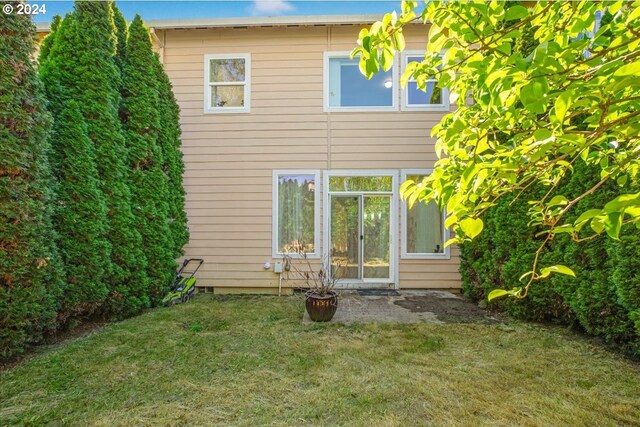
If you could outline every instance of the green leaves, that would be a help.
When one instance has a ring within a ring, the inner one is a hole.
[[[566,116],[566,114],[570,107],[571,101],[571,92],[563,92],[556,98],[555,107],[555,117],[559,123],[563,123]]]
[[[563,265],[553,265],[553,266],[542,268],[540,272],[539,278],[545,278],[554,273],[566,275],[576,277],[574,272],[569,268]]]
[[[528,226],[537,228],[534,234],[554,240],[560,234],[575,240],[589,239],[602,233],[617,239],[628,223],[640,224],[640,203],[633,198],[621,197],[604,206],[578,215],[583,205],[609,187],[609,179],[623,192],[640,177],[640,122],[636,113],[640,110],[640,71],[637,50],[640,46],[640,30],[634,17],[640,16],[640,3],[608,3],[608,15],[601,20],[601,28],[594,33],[595,13],[600,6],[593,2],[533,2],[529,5],[473,2],[427,2],[419,18],[430,25],[424,60],[405,66],[402,78],[403,85],[411,78],[423,86],[435,78],[438,85],[459,97],[456,110],[445,115],[431,130],[438,159],[426,188],[406,187],[408,202],[431,199],[447,209],[446,225],[456,230],[455,242],[462,243],[480,235],[484,227],[483,214],[501,198],[511,193],[526,195],[530,189],[539,189],[542,194],[535,197],[528,212]],[[370,76],[375,67],[366,61],[377,61],[384,70],[390,62],[390,56],[405,48],[402,29],[415,15],[416,2],[404,2],[395,22],[389,15],[361,35],[361,65],[364,73]],[[595,167],[592,185],[578,193],[561,190],[576,169],[586,165]],[[541,279],[553,273],[568,274],[562,267],[540,270],[536,264],[528,278]],[[576,215],[579,219],[567,221],[567,215]]]
[[[554,196],[547,204],[547,207],[562,206],[563,206],[567,205],[569,201],[568,200],[565,196],[561,195],[556,195],[558,196]]]
[[[500,298],[505,296],[509,296],[517,298],[522,298],[523,288],[513,288],[512,290],[494,289],[488,294],[487,298],[489,302],[495,299]]]
[[[398,51],[402,51],[404,50],[406,45],[405,43],[405,39],[403,33],[399,30],[398,30],[393,33],[393,38],[395,45],[396,50]]]
[[[549,89],[546,79],[542,78],[537,78],[528,84],[522,87],[520,94],[520,98],[524,106],[533,113],[537,114],[541,114],[545,112],[547,107],[547,93]]]
[[[590,209],[584,212],[574,221],[574,225],[577,231],[580,231],[590,221],[592,230],[597,233],[606,232],[608,236],[614,239],[618,239],[624,220],[628,217],[628,221],[637,221],[640,216],[640,193],[633,193],[629,194],[622,194],[610,201],[601,209]]]
[[[493,289],[488,295],[488,301],[491,301],[497,298],[503,297],[509,295],[509,292],[505,290],[501,289]]]
[[[636,76],[640,75],[640,60],[636,60],[636,61],[623,65],[614,72],[614,76],[625,76],[629,75]]]
[[[623,217],[621,213],[617,212],[613,212],[608,214],[605,219],[604,223],[604,227],[607,234],[612,238],[617,239],[621,230]]]
[[[513,5],[507,9],[505,15],[504,20],[507,21],[519,20],[527,16],[528,16],[528,10],[524,6],[518,5]]]
[[[482,220],[478,218],[466,218],[461,220],[459,224],[462,230],[468,237],[472,239],[479,235],[482,231],[484,225]]]

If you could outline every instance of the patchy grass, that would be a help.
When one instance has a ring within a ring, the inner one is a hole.
[[[87,336],[47,349],[14,368],[0,372],[0,425],[95,425],[99,426],[186,425],[358,425],[369,426],[418,425],[547,425],[640,425],[640,369],[636,365],[559,329],[519,323],[504,326],[479,324],[413,325],[302,325],[302,300],[298,297],[221,297],[201,296],[189,304],[154,310],[136,318],[107,326]]]

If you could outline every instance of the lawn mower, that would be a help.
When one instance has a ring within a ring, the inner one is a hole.
[[[188,258],[184,260],[176,275],[170,291],[162,300],[164,306],[171,306],[175,304],[188,302],[196,290],[195,285],[197,280],[194,276],[203,263],[203,259]],[[195,269],[191,270],[187,270],[189,266],[193,267],[195,264]]]

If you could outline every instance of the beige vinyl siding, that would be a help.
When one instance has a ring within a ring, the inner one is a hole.
[[[199,285],[228,291],[239,288],[268,291],[278,286],[278,275],[263,268],[263,263],[276,261],[271,256],[272,188],[273,170],[290,169],[430,169],[436,160],[430,131],[443,114],[436,112],[323,112],[323,56],[325,51],[352,51],[360,26],[345,26],[277,27],[172,30],[156,31],[164,45],[159,48],[181,109],[184,160],[186,165],[185,181],[191,241],[186,248],[186,257],[204,257],[205,263],[199,273]],[[242,114],[208,114],[204,112],[204,55],[251,53],[251,112]],[[399,260],[398,280],[401,288],[458,288],[460,284],[458,251],[453,247],[450,260]],[[423,49],[426,42],[427,27],[417,25],[406,29],[407,49]],[[399,106],[400,93],[394,89]]]

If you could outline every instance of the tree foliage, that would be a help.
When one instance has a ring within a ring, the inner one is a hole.
[[[433,172],[420,187],[414,182],[404,183],[402,190],[409,203],[434,200],[449,213],[445,224],[454,229],[455,237],[448,243],[469,241],[479,235],[484,227],[482,215],[508,194],[524,194],[528,188],[540,185],[545,190],[528,200],[528,226],[537,229],[542,238],[534,252],[531,271],[521,271],[524,283],[511,290],[496,290],[489,296],[510,295],[524,297],[535,280],[547,278],[555,273],[575,275],[571,269],[562,264],[542,266],[541,258],[546,246],[563,234],[577,242],[595,239],[603,233],[616,240],[626,223],[640,227],[640,193],[629,190],[630,182],[638,175],[640,150],[640,2],[537,2],[530,9],[510,1],[428,2],[421,12],[416,13],[417,2],[403,1],[401,14],[389,14],[360,33],[359,45],[352,54],[360,56],[360,70],[368,76],[391,67],[395,53],[404,49],[403,27],[416,20],[429,24],[429,38],[424,61],[409,63],[402,77],[403,85],[412,77],[424,89],[428,78],[436,78],[440,87],[448,88],[457,108],[432,129],[439,159]],[[596,167],[598,180],[578,194],[568,195],[559,184],[580,164]],[[581,201],[597,197],[609,182],[615,182],[622,191],[587,210],[580,210]],[[524,43],[531,45],[531,54],[522,49]]]
[[[40,64],[46,61],[49,53],[54,42],[56,32],[62,20],[61,15],[55,15],[52,20],[50,26],[49,32],[43,41],[41,45],[38,59]]]
[[[640,355],[640,323],[637,318],[640,307],[640,289],[635,269],[638,265],[638,239],[639,233],[627,224],[628,230],[622,230],[619,242],[603,234],[588,241],[577,243],[567,234],[561,235],[546,245],[540,256],[543,263],[548,265],[563,264],[575,272],[579,281],[565,275],[553,275],[545,282],[531,287],[526,299],[508,299],[491,303],[517,317],[530,320],[542,320],[575,325],[592,335],[597,336],[631,354]],[[523,265],[530,265],[544,236],[535,236],[540,229],[527,226],[528,199],[540,198],[546,190],[543,184],[528,188],[519,198],[514,192],[501,198],[483,216],[486,226],[481,235],[461,246],[461,272],[463,279],[463,290],[466,295],[476,300],[486,299],[487,295],[495,289],[509,289],[518,286],[518,278]],[[570,196],[580,194],[599,180],[597,167],[578,163],[573,173],[562,180],[558,188]],[[604,186],[596,196],[582,200],[577,211],[590,209],[619,194],[618,184],[612,182]],[[578,212],[568,214],[567,220],[575,220]],[[638,189],[636,184],[631,190]]]
[[[134,225],[141,235],[148,261],[147,274],[150,280],[150,294],[153,300],[158,301],[166,293],[175,269],[174,246],[168,220],[169,204],[168,180],[163,170],[164,162],[162,150],[158,142],[160,131],[160,116],[157,77],[149,31],[144,25],[140,16],[136,16],[130,26],[123,66],[123,101],[121,114],[127,142],[129,173],[132,191],[132,205],[136,215]]]
[[[108,271],[111,247],[108,242],[106,233],[107,221],[107,211],[106,202],[99,186],[97,169],[93,144],[87,135],[87,127],[76,102],[70,100],[63,104],[56,118],[51,138],[52,149],[50,158],[57,189],[54,219],[54,226],[58,236],[57,243],[65,269],[65,278],[68,285],[60,305],[59,320],[80,315],[88,315],[96,311],[107,297],[109,290],[104,280],[104,276]]]
[[[116,49],[116,41],[111,4],[103,2],[76,2],[73,13],[65,17],[56,33],[55,40],[47,59],[42,65],[40,71],[45,82],[52,111],[57,115],[65,102],[72,100],[77,103],[87,126],[87,134],[94,146],[100,187],[107,203],[107,236],[112,249],[105,279],[109,292],[108,303],[104,310],[109,313],[126,315],[135,312],[148,305],[148,301],[138,293],[139,288],[146,289],[148,280],[145,273],[146,261],[143,250],[141,237],[134,223],[126,162],[126,149],[118,112],[121,100],[119,91],[120,75],[114,60]]]
[[[168,199],[167,197],[169,227],[171,231],[171,239],[173,243],[173,253],[175,259],[183,255],[183,248],[188,242],[189,236],[185,206],[185,192],[183,184],[183,177],[185,169],[181,146],[180,110],[174,95],[171,83],[161,63],[158,55],[154,54],[154,64],[159,94],[159,103],[160,131],[158,135],[157,144],[161,150],[162,158],[164,162],[163,168],[168,180]]]
[[[53,196],[51,177],[48,160],[49,147],[47,138],[51,122],[50,116],[45,109],[46,104],[42,86],[34,67],[33,58],[35,50],[35,28],[27,15],[7,14],[0,19],[0,117],[0,344],[0,358],[8,357],[21,351],[25,345],[38,341],[44,331],[55,328],[55,319],[58,305],[57,301],[63,290],[62,271],[55,245],[55,236],[51,222],[51,209]],[[10,2],[15,9],[18,2]]]
[[[72,13],[54,19],[50,32],[41,45],[38,77],[33,59],[36,44],[35,29],[27,15],[4,14],[0,22],[0,145],[0,219],[0,358],[10,357],[42,339],[44,333],[63,326],[72,326],[87,316],[124,317],[135,314],[163,297],[188,237],[182,183],[184,168],[180,146],[179,110],[167,75],[151,48],[150,35],[139,16],[133,21],[130,38],[126,21],[112,2],[77,1]]]
[[[113,12],[113,18],[115,29],[116,43],[115,63],[121,73],[122,71],[126,48],[128,33],[128,25],[123,15],[115,3],[111,3],[111,7]]]

